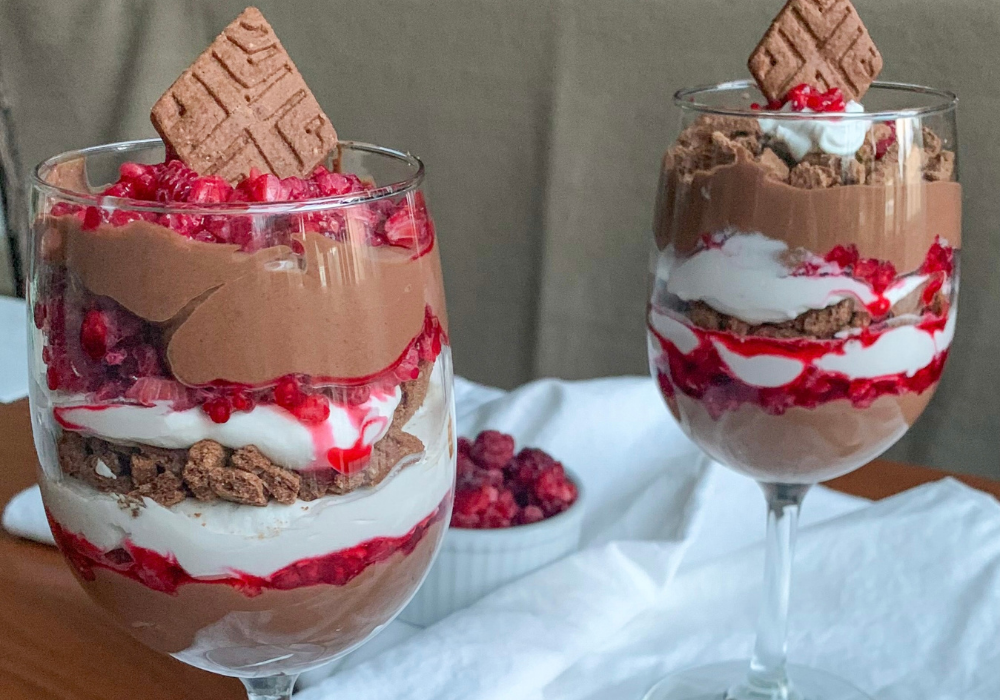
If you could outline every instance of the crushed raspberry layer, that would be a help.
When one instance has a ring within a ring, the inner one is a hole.
[[[790,104],[792,111],[801,112],[808,110],[818,113],[837,113],[846,111],[846,104],[841,90],[836,87],[824,92],[809,84],[803,83],[794,87],[781,99],[769,101],[765,106],[755,103],[751,104],[751,109],[777,111]]]
[[[218,176],[199,176],[178,159],[153,165],[126,162],[121,166],[119,179],[100,193],[102,197],[119,198],[170,205],[177,211],[162,213],[132,210],[110,198],[97,207],[58,202],[51,210],[51,216],[76,216],[82,223],[82,229],[91,230],[101,225],[120,226],[139,220],[160,224],[185,237],[204,242],[234,244],[247,252],[279,244],[294,245],[291,234],[316,232],[335,240],[347,240],[349,224],[353,233],[364,228],[366,244],[373,246],[399,246],[423,252],[429,249],[434,238],[434,227],[421,192],[394,200],[387,198],[345,206],[335,206],[319,211],[275,215],[268,221],[268,231],[262,234],[250,215],[241,215],[230,210],[215,216],[183,212],[186,206],[192,210],[219,204],[297,202],[320,198],[349,195],[362,195],[375,189],[375,184],[355,175],[331,172],[320,164],[308,178],[289,177],[284,179],[254,170],[234,187]]]
[[[688,326],[700,342],[690,353],[684,354],[669,340],[660,335],[650,324],[647,331],[658,342],[661,352],[652,358],[661,392],[669,399],[678,391],[703,403],[714,420],[746,404],[758,406],[771,415],[782,415],[792,406],[810,409],[835,400],[849,400],[856,409],[868,408],[879,397],[923,392],[938,382],[948,355],[948,350],[942,351],[927,365],[911,376],[904,373],[873,378],[853,378],[841,373],[817,369],[811,362],[827,354],[842,352],[846,342],[861,342],[867,346],[873,345],[886,330],[874,331],[865,328],[860,334],[833,340],[788,339],[751,337],[743,338],[727,332],[714,331]],[[791,382],[779,387],[761,387],[749,384],[731,371],[721,357],[713,341],[717,341],[743,355],[769,355],[801,360],[805,365],[803,372]],[[917,327],[930,334],[943,330],[947,318],[927,315]]]
[[[566,474],[562,464],[541,449],[525,448],[515,455],[515,443],[512,436],[493,430],[487,430],[480,433],[473,442],[463,437],[458,439],[457,476],[455,502],[451,523],[453,527],[480,529],[502,528],[534,523],[561,513],[570,507],[578,498],[578,489]]]
[[[206,579],[192,577],[179,564],[173,555],[165,555],[136,545],[127,540],[122,546],[109,551],[102,551],[83,537],[67,531],[46,511],[53,535],[61,551],[83,580],[94,581],[94,569],[104,569],[118,573],[156,591],[174,595],[182,585],[194,584],[230,586],[248,597],[254,597],[266,590],[288,590],[321,584],[339,586],[346,585],[369,567],[389,559],[395,552],[410,555],[432,526],[443,518],[446,508],[444,502],[402,537],[379,537],[327,555],[299,560],[266,577],[237,572],[225,577]]]
[[[147,405],[168,401],[176,411],[200,406],[215,423],[226,423],[234,412],[251,411],[257,404],[276,404],[289,411],[305,424],[321,424],[329,418],[329,400],[342,405],[363,405],[374,394],[392,392],[400,383],[418,378],[420,361],[433,362],[449,340],[438,319],[427,306],[423,328],[395,362],[377,375],[352,380],[292,375],[277,378],[273,384],[261,387],[219,383],[202,387],[189,387],[172,378],[165,357],[166,340],[160,327],[132,314],[109,298],[96,296],[77,288],[69,289],[63,276],[50,282],[48,294],[34,305],[34,321],[45,337],[41,356],[46,365],[46,382],[49,390],[86,395],[94,403],[114,401]]]

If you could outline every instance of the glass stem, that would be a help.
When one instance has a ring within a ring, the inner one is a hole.
[[[249,700],[291,700],[293,688],[297,679],[297,675],[280,675],[258,678],[245,678],[241,679],[246,689]]]
[[[767,500],[767,529],[765,545],[765,566],[763,582],[763,598],[758,619],[755,646],[746,683],[730,690],[728,697],[734,700],[786,700],[799,697],[792,687],[786,672],[787,633],[794,547],[800,507],[810,485],[796,484],[776,484],[762,483],[761,487]]]

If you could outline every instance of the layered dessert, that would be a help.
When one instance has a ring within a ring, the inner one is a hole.
[[[235,21],[154,108],[154,120],[168,147],[163,163],[124,162],[115,182],[95,185],[91,180],[96,154],[56,158],[39,170],[49,192],[36,217],[36,267],[31,291],[38,384],[33,388],[36,440],[43,465],[41,487],[54,537],[91,596],[120,619],[139,640],[195,666],[230,675],[263,676],[306,669],[360,644],[404,606],[426,573],[449,517],[455,458],[447,327],[436,234],[416,179],[403,184],[345,170],[344,162],[407,159],[337,143],[335,133],[259,12],[249,9]],[[207,128],[214,107],[197,90],[247,105]]]
[[[776,68],[785,85],[766,75],[756,75],[767,100],[740,108],[743,95],[733,88],[734,110],[694,109],[681,134],[664,156],[655,227],[657,251],[648,321],[649,361],[670,409],[689,434],[714,458],[761,481],[809,484],[843,474],[876,457],[901,437],[926,406],[939,380],[954,332],[961,226],[961,188],[956,181],[953,137],[930,118],[866,115],[861,99],[868,85],[846,80],[830,85],[844,74],[815,72],[831,82],[787,85],[796,74]],[[785,8],[800,23],[800,1]],[[770,70],[774,64],[761,58],[757,66]],[[779,44],[787,34],[768,35]]]

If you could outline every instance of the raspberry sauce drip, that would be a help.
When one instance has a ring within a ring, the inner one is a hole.
[[[321,584],[340,586],[347,584],[372,565],[385,561],[397,552],[409,556],[433,524],[443,519],[446,509],[444,502],[429,515],[403,536],[374,538],[349,548],[318,557],[301,559],[265,577],[235,571],[227,576],[215,578],[195,578],[184,570],[173,555],[164,555],[126,540],[122,546],[105,552],[96,547],[82,536],[68,532],[46,511],[53,535],[60,549],[82,579],[93,582],[95,568],[113,571],[157,591],[174,595],[180,586],[193,584],[230,586],[248,597],[254,597],[266,590],[288,590]]]
[[[657,341],[661,352],[654,359],[659,386],[665,397],[672,398],[678,391],[703,403],[714,420],[746,404],[755,405],[772,415],[781,415],[791,407],[811,408],[836,400],[849,400],[855,408],[867,408],[880,396],[899,396],[906,393],[921,393],[934,385],[939,379],[948,354],[947,348],[938,353],[931,362],[910,376],[904,373],[868,378],[852,378],[842,373],[819,369],[810,363],[827,354],[844,354],[846,343],[860,341],[868,347],[890,329],[826,341],[803,339],[742,338],[729,333],[688,327],[698,338],[698,345],[687,354],[682,353],[673,343],[648,324],[648,331]],[[747,383],[729,369],[716,348],[713,339],[745,356],[773,355],[803,361],[804,369],[793,381],[778,387],[760,387]],[[945,319],[929,316],[916,325],[920,330],[931,334],[944,328]]]

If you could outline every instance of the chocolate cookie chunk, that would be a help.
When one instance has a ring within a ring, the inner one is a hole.
[[[336,147],[337,137],[332,125],[262,14],[253,7],[247,9],[225,29],[154,105],[150,119],[166,144],[189,166],[201,175],[217,175],[234,182],[249,173],[251,167],[283,177],[306,177]]]
[[[859,100],[882,70],[882,57],[850,0],[789,0],[775,19],[749,59],[748,68],[768,100],[780,100],[796,85],[807,83],[823,91],[839,86],[846,100]]]

